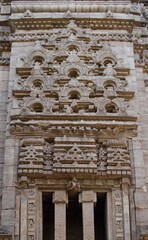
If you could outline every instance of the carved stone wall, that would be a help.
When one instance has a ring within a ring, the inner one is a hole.
[[[147,5],[136,1],[61,1],[45,1],[41,3],[33,1],[20,1],[2,0],[0,4],[0,87],[0,119],[1,123],[0,132],[0,172],[0,194],[0,211],[2,230],[7,226],[7,231],[0,233],[0,238],[19,240],[42,240],[42,221],[37,221],[37,217],[42,216],[42,191],[53,192],[53,201],[55,205],[55,215],[58,220],[60,210],[65,222],[67,195],[79,194],[79,199],[84,209],[88,207],[91,215],[89,219],[93,219],[93,207],[96,199],[85,201],[89,192],[91,196],[96,196],[97,192],[104,192],[109,195],[107,205],[112,207],[112,212],[108,208],[107,230],[108,240],[133,240],[146,239],[148,232],[147,226],[148,218],[148,175],[147,152],[148,137],[147,132],[147,82],[148,76],[147,43]],[[85,226],[89,224],[85,218],[84,226],[87,230],[84,234],[84,239],[90,239],[90,233],[94,234],[94,222],[90,223],[90,232]],[[54,225],[61,230],[62,235],[56,233],[56,239],[65,239],[65,227],[61,227],[61,222],[57,220]],[[115,231],[111,231],[111,224]],[[61,198],[65,200],[55,200]]]

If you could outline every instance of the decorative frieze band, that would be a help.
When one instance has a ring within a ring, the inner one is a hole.
[[[56,137],[47,141],[42,138],[26,138],[21,141],[18,170],[19,175],[22,176],[22,181],[26,181],[24,176],[36,175],[36,176],[56,174],[60,175],[67,174],[75,174],[79,175],[83,174],[87,175],[91,174],[100,176],[104,175],[113,176],[113,175],[120,176],[122,175],[127,176],[131,176],[131,170],[129,152],[127,142],[122,140],[105,140],[103,143],[97,144],[95,140],[91,137],[81,137],[81,140],[77,137],[72,137],[64,135],[63,137]]]

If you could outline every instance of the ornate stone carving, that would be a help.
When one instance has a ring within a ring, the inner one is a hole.
[[[54,197],[57,214],[55,220],[58,234],[54,239],[65,239],[65,231],[63,221],[60,215],[61,211],[65,217],[67,199],[66,190],[69,195],[78,194],[82,188],[81,200],[85,206],[89,206],[91,213],[87,218],[87,211],[83,211],[85,231],[87,238],[83,233],[83,238],[89,240],[93,239],[94,202],[96,201],[96,195],[93,191],[106,191],[106,199],[114,204],[107,204],[107,209],[111,206],[113,211],[113,223],[106,227],[108,231],[107,235],[112,239],[121,240],[128,238],[123,227],[130,231],[126,225],[128,218],[129,201],[128,194],[132,195],[122,178],[131,179],[131,166],[130,152],[133,152],[132,167],[137,164],[135,154],[130,142],[136,128],[136,115],[146,117],[146,107],[143,111],[143,115],[138,111],[141,101],[136,105],[137,101],[142,99],[141,90],[145,91],[142,78],[147,86],[148,59],[147,48],[147,31],[146,27],[147,9],[142,3],[134,3],[138,0],[132,0],[130,5],[127,0],[121,4],[117,1],[73,1],[68,1],[61,4],[57,1],[42,1],[41,5],[33,1],[24,2],[19,1],[2,0],[0,5],[1,9],[0,45],[0,63],[2,71],[1,97],[6,96],[8,91],[8,110],[5,157],[4,174],[6,169],[13,168],[11,172],[11,179],[4,176],[4,192],[9,191],[14,193],[9,197],[14,198],[15,190],[9,188],[17,177],[13,174],[18,173],[17,192],[23,193],[20,198],[21,204],[18,208],[18,217],[17,221],[22,223],[22,226],[18,226],[18,232],[23,230],[24,222],[26,226],[25,237],[13,236],[19,239],[38,240],[42,238],[41,228],[42,218],[38,224],[37,217],[42,213],[36,214],[42,203],[42,193],[40,192],[40,204],[38,200],[37,190],[55,192]],[[13,227],[13,220],[15,201],[11,203],[14,208],[7,208],[3,200],[3,216],[2,221],[8,220],[7,212],[10,212],[10,222]],[[7,152],[8,142],[11,147],[9,154],[13,153],[11,166]],[[142,123],[137,130],[142,142],[143,127]],[[1,108],[5,107],[7,102],[2,99]],[[135,211],[130,201],[131,213]],[[137,168],[132,178],[139,173]],[[26,211],[24,220],[22,208]],[[111,229],[116,233],[110,236]],[[15,144],[11,144],[11,140],[16,140]],[[135,179],[135,184],[139,184],[139,180]],[[9,88],[5,86],[9,81]],[[136,213],[136,217],[143,216]],[[140,231],[139,236],[145,233]],[[132,229],[134,224],[131,220]],[[5,114],[1,114],[3,119]],[[136,95],[134,99],[134,90]]]
[[[5,14],[3,15],[10,14],[10,5],[2,5],[1,8],[1,13],[2,15]]]
[[[95,174],[97,169],[97,158],[96,145],[94,140],[93,139],[81,138],[81,141],[77,138],[72,138],[64,136],[63,138],[55,138],[54,152],[53,161],[53,170],[54,172],[69,173],[78,173],[76,174],[85,173],[90,173]],[[88,147],[86,149],[85,145],[86,146]],[[66,143],[66,148],[65,146]]]
[[[80,184],[76,178],[74,176],[73,179],[67,183],[67,190],[70,195],[74,195],[80,192]]]
[[[122,59],[117,59],[110,46],[107,42],[101,45],[97,46],[97,38],[90,32],[87,34],[78,26],[74,20],[70,20],[66,28],[58,33],[52,33],[51,38],[47,44],[45,44],[39,41],[36,41],[35,45],[30,53],[19,57],[17,72],[22,78],[18,81],[19,89],[13,91],[14,95],[17,100],[14,100],[14,114],[12,109],[12,115],[18,114],[23,115],[37,114],[42,116],[45,115],[60,115],[64,116],[73,115],[88,115],[97,116],[126,116],[127,100],[133,97],[133,93],[123,89],[127,82],[125,78],[129,73],[122,63]],[[83,36],[83,44],[79,39],[79,35]],[[86,44],[86,38],[89,38],[89,44]],[[27,76],[27,81],[24,81],[24,75]],[[97,81],[99,77],[102,81]],[[24,90],[22,92],[21,85]],[[122,80],[119,79],[121,75]]]
[[[123,232],[123,214],[122,199],[121,190],[117,189],[113,191],[113,200],[115,211],[115,224],[116,234],[116,238],[117,240],[120,239],[124,239]]]
[[[96,193],[95,192],[90,190],[91,191],[82,191],[81,195],[80,196],[80,202],[84,203],[85,202],[96,202],[97,198],[96,200]]]
[[[114,141],[108,141],[109,146],[110,145],[107,149],[108,154],[107,155],[107,174],[121,174],[130,175],[131,173],[130,161],[129,152],[126,145],[126,142],[122,141],[118,141],[116,140]]]
[[[23,15],[24,18],[32,18],[33,16],[32,12],[28,9]]]
[[[106,146],[101,145],[99,146],[98,159],[98,171],[106,171],[107,161],[107,151]]]
[[[53,198],[53,202],[56,203],[67,203],[67,195],[65,191],[55,191]]]
[[[32,194],[31,191],[28,196],[28,239],[35,239],[36,234],[36,230],[37,228],[36,229],[37,224],[36,217],[36,210],[37,212],[36,205],[36,192],[33,188],[32,190]]]
[[[21,141],[20,158],[19,160],[18,173],[29,173],[42,172],[43,168],[44,157],[43,152],[43,139],[37,138],[33,138],[35,139],[25,139]]]

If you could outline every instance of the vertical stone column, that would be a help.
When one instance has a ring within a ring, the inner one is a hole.
[[[96,193],[95,193],[92,191],[82,191],[81,195],[80,196],[80,202],[82,202],[83,220],[83,240],[94,240],[95,238],[94,218],[94,202],[96,202]]]
[[[124,240],[124,236],[123,221],[123,205],[122,196],[122,192],[120,188],[121,187],[113,189],[112,188],[112,193],[113,209],[112,207],[113,214],[113,218],[114,220],[112,224],[113,228],[113,239],[120,240]]]
[[[16,239],[19,239],[20,233],[20,212],[21,200],[21,196],[20,195],[16,195],[16,206],[15,221],[15,234],[14,232]]]
[[[42,192],[40,191],[38,191],[37,198],[37,240],[42,240],[43,232],[43,212],[42,197]]]
[[[12,230],[9,231],[14,232],[15,211],[16,199],[16,192],[17,172],[17,166],[19,145],[19,141],[15,139],[6,139],[5,144],[5,152],[4,167],[3,183],[2,202],[2,210],[1,217],[2,215],[1,223],[3,226],[7,226],[7,227]]]
[[[55,235],[54,239],[57,240],[66,240],[66,207],[67,199],[67,195],[65,191],[55,191],[53,199],[53,201],[55,205]]]
[[[129,182],[128,182],[129,180],[125,178],[125,180],[123,177],[122,182],[122,191],[123,197],[122,195],[123,203],[123,207],[124,223],[124,239],[126,240],[130,240],[131,238],[130,223],[130,218],[129,207],[129,203],[128,188]]]
[[[107,214],[106,212],[107,216],[107,220],[106,218],[107,226],[107,240],[113,240],[113,230],[114,232],[113,225],[113,210],[112,197],[111,192],[107,192],[107,200],[106,204]]]
[[[27,204],[28,206],[27,197],[26,198],[25,194],[22,193],[21,200],[21,225],[20,234],[21,232],[20,236],[20,240],[27,240],[27,231],[28,233],[27,222],[28,218],[27,213],[27,207],[28,209]]]

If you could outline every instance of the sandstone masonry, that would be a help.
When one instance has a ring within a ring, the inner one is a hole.
[[[129,0],[121,1],[95,1],[64,1],[0,0],[0,6],[0,240],[99,240],[148,240],[148,234],[148,93],[148,32],[147,28],[148,10],[148,3],[144,1]],[[71,224],[71,215],[75,223]]]

